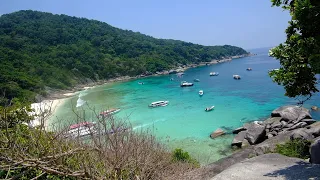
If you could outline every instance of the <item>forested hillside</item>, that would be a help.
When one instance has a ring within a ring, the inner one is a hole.
[[[81,82],[82,79],[87,78],[94,80],[105,79],[125,75],[133,76],[145,73],[146,71],[151,72],[166,70],[181,64],[197,63],[230,56],[246,54],[247,52],[241,48],[227,45],[221,46],[205,46],[174,40],[157,39],[140,33],[116,28],[102,22],[80,18],[28,10],[4,15],[0,16],[0,92],[5,92],[6,98],[17,97],[33,97],[35,93],[45,94],[44,88],[45,86],[62,89],[69,87]]]

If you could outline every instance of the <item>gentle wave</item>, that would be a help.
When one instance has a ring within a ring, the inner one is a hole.
[[[140,125],[137,126],[132,128],[134,130],[145,127],[153,125],[158,122],[163,122],[167,120],[165,119],[159,119],[150,123],[147,123]]]
[[[85,91],[81,91],[79,94],[77,101],[76,107],[80,107],[86,103],[86,101],[80,98],[85,96],[89,93],[85,92],[88,90],[83,90]]]
[[[80,107],[86,103],[87,102],[83,100],[79,97],[77,101],[76,107]]]

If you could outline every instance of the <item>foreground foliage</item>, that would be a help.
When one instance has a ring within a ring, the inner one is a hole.
[[[286,95],[290,97],[303,96],[307,96],[311,97],[313,93],[319,92],[316,86],[317,82],[315,77],[315,73],[320,73],[320,0],[271,0],[274,6],[282,6],[285,10],[289,10],[292,18],[287,29],[286,28],[287,39],[284,43],[270,50],[270,55],[280,60],[281,68],[276,71],[272,71],[270,75],[276,83],[283,85],[286,91]]]
[[[27,10],[4,15],[0,16],[0,92],[6,92],[6,97],[10,98],[15,97],[33,97],[35,93],[45,94],[45,86],[61,89],[69,87],[79,83],[87,82],[93,80],[106,79],[114,77],[127,75],[132,76],[169,69],[176,66],[209,61],[237,55],[247,54],[247,52],[241,48],[227,45],[221,46],[205,46],[174,40],[157,39],[140,33],[116,28],[102,22],[80,18]]]
[[[175,161],[179,161],[193,164],[198,167],[200,166],[199,162],[195,159],[190,156],[188,152],[184,152],[182,149],[178,148],[174,150],[173,153],[173,160]]]
[[[311,143],[310,141],[302,139],[296,139],[288,141],[284,144],[277,144],[275,151],[280,154],[291,157],[295,157],[305,159],[309,158],[310,156],[309,150]]]
[[[1,107],[0,112],[0,121],[3,125],[0,129],[0,179],[52,179],[56,180],[61,179],[164,179],[174,179],[198,166],[192,158],[188,154],[177,160],[173,158],[175,155],[166,150],[164,146],[157,141],[153,135],[147,132],[134,132],[130,130],[130,126],[125,121],[117,120],[111,117],[100,119],[96,125],[98,128],[97,134],[90,130],[91,134],[84,139],[79,136],[72,138],[66,138],[63,128],[54,132],[46,131],[43,125],[46,118],[40,119],[41,125],[35,128],[31,128],[21,122],[16,123],[9,125],[16,116],[6,116],[9,107]],[[24,114],[21,118],[28,119],[28,114]],[[86,120],[78,118],[81,123]]]

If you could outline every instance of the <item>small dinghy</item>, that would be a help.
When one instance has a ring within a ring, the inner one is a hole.
[[[248,68],[245,70],[249,71],[252,71],[252,68]]]
[[[214,109],[214,106],[209,107],[205,108],[205,111],[208,112]]]
[[[200,97],[201,96],[204,94],[203,90],[200,90],[199,93]]]
[[[210,74],[208,75],[213,76],[218,76],[219,74],[219,72],[210,72]]]
[[[138,82],[139,85],[143,85],[145,83],[141,82]]]
[[[182,87],[194,86],[193,85],[193,83],[190,83],[186,81],[182,81],[180,85]]]
[[[200,80],[198,79],[194,79],[194,82],[200,82]]]
[[[237,80],[240,80],[241,79],[240,75],[233,75],[233,78]]]

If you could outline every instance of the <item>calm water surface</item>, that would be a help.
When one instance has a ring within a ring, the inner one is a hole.
[[[57,111],[54,118],[52,119],[52,123],[70,121],[75,121],[76,117],[73,112],[74,111],[83,113],[88,120],[94,121],[95,117],[88,109],[86,103],[95,108],[98,112],[104,109],[118,107],[123,109],[115,116],[119,118],[128,118],[133,126],[134,130],[151,129],[156,136],[167,144],[169,148],[182,148],[198,159],[203,165],[217,160],[228,155],[232,152],[230,148],[230,144],[234,136],[230,134],[212,140],[209,137],[210,133],[218,128],[222,128],[229,132],[234,128],[241,126],[245,122],[262,119],[268,117],[272,110],[280,106],[288,104],[295,104],[297,100],[285,97],[283,88],[272,82],[267,73],[269,69],[279,68],[279,62],[268,56],[268,48],[251,50],[251,52],[259,54],[256,56],[248,57],[234,60],[230,62],[191,69],[187,70],[182,78],[171,75],[141,79],[128,82],[108,84],[83,91],[78,95],[67,100]],[[169,100],[169,106],[150,109],[148,106],[151,102],[160,100]],[[312,100],[308,101],[305,107],[309,108],[313,105],[320,106],[320,98],[318,93]],[[195,86],[182,88],[178,85],[184,80],[192,82],[195,78],[200,79],[200,82],[194,82]],[[215,109],[210,112],[204,112],[205,107],[214,105]],[[232,78],[232,74],[239,74],[242,79],[237,81]],[[213,71],[220,72],[219,76],[210,77],[209,73]],[[320,113],[313,113],[314,118],[320,119]],[[198,90],[203,90],[204,94],[201,98],[198,94]],[[252,67],[253,71],[246,71],[247,67]],[[142,81],[145,85],[138,85]],[[175,78],[171,82],[170,78]]]

